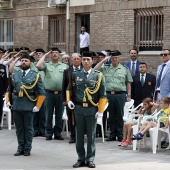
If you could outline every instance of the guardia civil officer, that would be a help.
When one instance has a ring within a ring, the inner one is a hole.
[[[93,53],[91,52],[83,52],[82,55],[82,61],[83,69],[73,72],[72,84],[73,88],[73,94],[72,102],[70,99],[68,90],[66,93],[67,96],[68,106],[71,109],[75,108],[74,109],[75,118],[76,126],[76,150],[78,155],[78,159],[77,161],[73,166],[73,168],[79,168],[77,167],[87,166],[90,168],[95,168],[95,164],[92,162],[94,161],[96,148],[95,147],[96,125],[96,117],[101,116],[103,116],[104,108],[107,102],[105,87],[103,76],[99,71],[94,71],[92,68],[92,57]],[[87,150],[85,153],[84,142],[84,136],[86,130],[87,138]]]
[[[130,101],[131,99],[131,87],[132,77],[130,72],[127,66],[125,66],[119,63],[120,59],[119,56],[122,54],[117,50],[110,52],[111,60],[111,65],[109,66],[102,66],[108,59],[108,57],[105,57],[101,62],[96,65],[94,69],[100,70],[103,74],[105,76],[106,84],[106,91],[109,102],[108,110],[109,112],[109,118],[110,132],[111,130],[110,136],[105,140],[108,141],[115,141],[117,136],[117,141],[122,141],[123,137],[123,120],[125,100]],[[127,95],[126,97],[126,93],[127,91]]]
[[[40,74],[30,69],[31,61],[31,57],[27,54],[23,54],[21,60],[21,70],[17,71],[12,74],[13,94],[13,107],[12,105],[14,116],[14,120],[16,128],[16,132],[18,143],[18,147],[17,151],[14,155],[14,156],[18,156],[22,155],[26,156],[30,156],[30,154],[32,147],[33,131],[34,133],[33,126],[33,119],[34,113],[32,112],[38,112],[45,98],[45,93],[43,83],[42,83]]]
[[[47,134],[46,140],[52,140],[52,137],[54,133],[54,139],[60,140],[64,140],[63,139],[61,135],[62,127],[62,120],[63,108],[62,95],[61,90],[62,92],[62,87],[63,73],[66,68],[69,66],[59,61],[61,51],[57,48],[53,48],[41,58],[36,65],[39,70],[43,70],[45,74],[44,79],[44,84],[46,92],[47,100],[46,98],[47,109],[47,113],[46,132],[46,136]],[[54,129],[52,124],[54,108],[55,108],[55,122]],[[51,56],[51,60],[49,63],[45,63],[44,60],[48,57],[46,56]]]
[[[8,85],[7,80],[6,66],[2,64],[0,64],[0,130],[2,130],[1,126],[1,122],[3,110],[3,98],[5,93],[6,93]],[[4,51],[1,51],[4,49],[0,49],[0,53],[2,53],[3,55]]]

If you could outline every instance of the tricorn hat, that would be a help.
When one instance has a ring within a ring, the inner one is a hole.
[[[117,50],[113,50],[115,51],[111,51],[110,56],[118,56],[122,54]]]
[[[93,55],[94,52],[90,51],[85,51],[82,53],[82,57],[89,57],[93,58],[94,53]]]

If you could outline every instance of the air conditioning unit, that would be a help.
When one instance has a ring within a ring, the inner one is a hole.
[[[61,6],[66,6],[66,0],[48,0],[48,7],[52,7]]]
[[[0,0],[0,9],[13,9],[13,0]]]

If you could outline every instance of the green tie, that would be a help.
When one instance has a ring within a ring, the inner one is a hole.
[[[141,78],[141,84],[143,87],[144,83],[144,75],[142,73]]]

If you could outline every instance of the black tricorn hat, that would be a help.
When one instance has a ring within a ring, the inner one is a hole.
[[[1,47],[0,49],[0,53],[4,53],[4,51]]]
[[[21,47],[20,50],[20,52],[25,53],[31,52],[29,51],[31,50],[27,47]]]
[[[115,51],[111,51],[110,56],[118,56],[122,54],[117,50],[113,50]]]
[[[106,55],[105,54],[101,52],[97,52],[98,56],[101,56],[105,57]]]
[[[21,50],[18,48],[12,48],[8,50],[10,53],[11,54],[15,54],[19,52]]]
[[[104,51],[106,52],[110,52],[112,51],[108,49],[106,50]]]
[[[45,51],[43,49],[39,48],[40,49],[35,49],[36,52],[40,52],[45,53]]]
[[[59,53],[63,53],[56,47],[52,47],[51,50],[52,51],[58,51]]]
[[[30,60],[31,62],[32,60],[31,55],[30,57],[27,53],[23,53],[25,54],[22,54],[21,59],[25,58]]]
[[[93,58],[94,53],[93,55],[94,52],[88,51],[84,51],[81,56],[84,57],[89,57]]]

